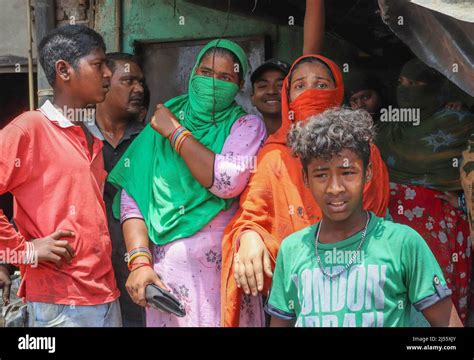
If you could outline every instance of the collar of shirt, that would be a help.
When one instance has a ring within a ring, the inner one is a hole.
[[[122,140],[127,140],[131,138],[131,136],[135,135],[139,133],[143,130],[144,126],[143,123],[137,122],[138,121],[133,121],[129,123],[125,132]]]
[[[39,111],[43,113],[49,120],[57,124],[59,127],[64,128],[75,126],[70,120],[66,118],[62,112],[57,108],[48,100],[39,108]],[[102,141],[105,139],[95,124],[94,117],[86,120],[84,123],[89,132],[95,137]]]
[[[143,129],[145,125],[143,123],[136,121],[133,121],[129,122],[126,128],[123,136],[120,140],[117,145],[117,147],[123,142],[131,139],[132,136],[135,135],[139,134]],[[105,143],[110,144],[108,140],[104,137],[100,131],[99,127],[95,124],[97,120],[94,121],[94,126],[101,135],[102,139]]]

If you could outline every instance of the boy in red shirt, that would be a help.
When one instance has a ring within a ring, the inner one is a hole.
[[[68,25],[52,31],[41,41],[38,52],[40,61],[49,82],[54,90],[54,101],[47,101],[39,110],[26,112],[15,119],[0,132],[0,194],[10,192],[14,195],[15,207],[14,219],[18,230],[16,237],[11,226],[4,217],[0,217],[0,252],[6,253],[6,262],[19,264],[22,274],[22,283],[18,294],[28,302],[29,326],[92,326],[96,327],[121,326],[120,311],[118,301],[119,292],[117,288],[111,261],[111,243],[107,225],[106,209],[102,198],[106,174],[104,167],[100,132],[95,128],[89,105],[99,103],[104,100],[110,84],[111,70],[106,66],[105,45],[101,36],[93,30],[81,25]]]

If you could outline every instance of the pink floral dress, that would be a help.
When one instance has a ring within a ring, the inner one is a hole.
[[[146,309],[146,327],[219,327],[220,323],[221,246],[224,229],[238,208],[238,201],[227,210],[221,212],[196,234],[190,237],[177,240],[163,246],[151,245],[154,269],[184,306],[187,314],[181,318],[161,312],[151,308]],[[216,154],[214,166],[214,182],[209,191],[222,198],[232,198],[238,196],[247,185],[251,172],[255,171],[256,154],[265,141],[266,133],[263,121],[255,115],[246,115],[235,122],[220,154]],[[264,312],[260,297],[243,297],[240,324],[245,327],[260,327],[264,325]],[[121,196],[121,221],[131,218],[143,218],[134,200],[123,190]]]

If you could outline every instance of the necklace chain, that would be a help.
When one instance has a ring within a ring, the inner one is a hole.
[[[322,264],[318,249],[319,240],[319,236],[322,225],[322,219],[319,225],[317,233],[315,237],[315,252],[318,265],[324,275],[332,279],[333,278],[338,276],[346,271],[352,265],[361,249],[365,239],[369,222],[370,220],[370,216],[367,212],[367,219],[365,227],[362,234],[361,239],[356,250],[352,255],[348,263],[344,267],[343,269],[338,272],[334,273],[330,273],[326,272]]]
[[[110,138],[113,139],[115,136],[115,132],[113,131],[107,131],[105,130],[101,127],[97,125],[97,126],[101,131],[102,133],[106,135]]]

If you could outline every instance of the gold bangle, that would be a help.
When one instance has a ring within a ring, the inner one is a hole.
[[[144,256],[148,258],[150,262],[152,262],[152,258],[150,254],[145,252],[137,252],[130,257],[128,261],[128,266],[130,266],[133,261],[134,260],[138,257]]]

